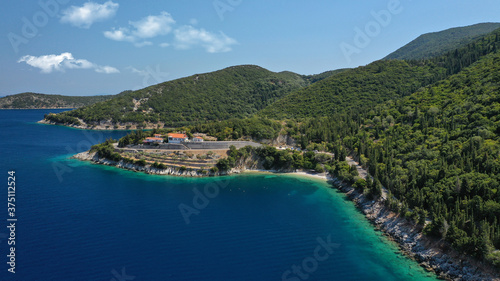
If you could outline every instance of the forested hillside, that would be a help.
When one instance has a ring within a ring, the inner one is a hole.
[[[0,98],[0,109],[29,109],[52,108],[77,108],[108,100],[115,96],[71,96],[53,95],[49,95],[34,93],[22,93],[20,94],[12,95]]]
[[[489,55],[471,67],[437,84],[419,91],[403,99],[386,103],[377,107],[364,116],[364,124],[357,134],[343,139],[345,145],[366,160],[372,174],[382,182],[403,204],[397,208],[405,215],[410,207],[414,213],[407,213],[421,222],[426,218],[431,218],[433,222],[426,229],[429,234],[445,238],[457,249],[481,258],[486,257],[493,260],[500,266],[500,255],[493,250],[500,249],[500,53]]]
[[[301,118],[325,116],[341,112],[361,110],[372,107],[382,102],[393,99],[399,99],[416,91],[420,88],[441,80],[460,71],[475,62],[483,56],[497,51],[500,47],[500,28],[463,47],[449,52],[441,56],[430,59],[405,61],[396,60],[382,61],[377,61],[365,66],[348,70],[320,81],[286,96],[263,110],[259,114],[267,117],[280,119],[285,118]]]
[[[102,120],[110,120],[114,123],[132,122],[136,123],[149,122],[164,122],[166,126],[177,126],[213,120],[225,120],[231,118],[241,118],[248,117],[267,106],[276,100],[293,91],[309,84],[308,80],[303,76],[290,72],[274,73],[257,66],[248,65],[244,66],[237,66],[210,73],[196,75],[159,84],[121,96],[105,102],[58,115],[61,119],[66,116],[82,118],[85,123],[98,122]]]
[[[259,114],[267,117],[279,119],[288,118],[298,118],[324,116],[340,112],[359,109],[364,106],[377,104],[390,99],[400,98],[411,93],[424,86],[436,81],[437,77],[445,76],[446,70],[433,64],[414,64],[403,61],[377,61],[366,66],[348,70],[323,80],[303,89],[297,91],[287,96],[261,111]]]
[[[385,60],[394,59],[407,60],[431,58],[442,55],[450,51],[460,48],[493,31],[496,29],[500,28],[500,23],[482,23],[479,24],[463,27],[452,28],[447,30],[425,34],[420,36],[411,42],[384,58]]]

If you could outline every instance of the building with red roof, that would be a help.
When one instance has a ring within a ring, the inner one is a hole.
[[[187,142],[189,139],[186,134],[173,133],[169,133],[171,134],[168,134],[168,143],[178,143]]]
[[[163,143],[164,141],[164,139],[163,138],[153,137],[149,137],[147,138],[142,142],[147,143]]]

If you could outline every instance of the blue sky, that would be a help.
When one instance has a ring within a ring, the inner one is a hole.
[[[424,33],[484,22],[500,22],[500,6],[497,0],[458,1],[444,0],[404,0],[348,1],[318,0],[314,1],[296,0],[180,0],[173,1],[101,0],[84,1],[72,0],[46,0],[34,1],[21,0],[17,1],[1,1],[0,6],[2,13],[0,29],[0,96],[26,92],[71,95],[116,94],[124,90],[134,90],[165,81],[242,64],[255,64],[275,72],[287,70],[303,74],[314,74],[334,69],[364,65],[385,56]]]

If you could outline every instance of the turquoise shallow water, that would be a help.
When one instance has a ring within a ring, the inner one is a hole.
[[[16,235],[16,275],[7,273],[6,256],[8,248],[6,240],[0,235],[0,251],[3,261],[0,270],[0,280],[291,280],[436,280],[432,274],[427,273],[414,262],[400,254],[396,245],[377,232],[346,197],[322,181],[287,175],[249,174],[226,177],[197,179],[147,175],[68,159],[73,153],[88,149],[89,145],[110,137],[118,138],[126,132],[93,132],[35,124],[47,111],[39,110],[0,111],[1,170],[6,180],[6,171],[16,170],[17,222]],[[5,224],[6,216],[4,211],[0,220]],[[7,201],[5,192],[0,198],[3,202]]]

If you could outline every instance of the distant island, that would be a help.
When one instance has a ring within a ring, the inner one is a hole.
[[[454,280],[498,280],[500,265],[500,31],[494,24],[482,24],[422,36],[393,54],[386,58],[354,69],[346,69],[309,76],[288,72],[275,73],[255,65],[235,66],[209,73],[201,74],[162,83],[63,113],[46,115],[42,122],[86,129],[135,129],[121,140],[109,140],[76,157],[78,158],[148,173],[197,176],[219,176],[247,169],[287,172],[299,170],[307,172],[327,173],[339,188],[348,194],[374,223],[401,244],[402,248],[427,268],[434,271],[442,278]],[[169,147],[169,134],[185,135],[190,144],[196,136],[206,141],[253,142],[259,145],[229,146],[220,150],[196,151],[186,143]]]
[[[0,109],[71,109],[83,107],[96,103],[108,100],[114,97],[110,95],[104,96],[72,96],[54,95],[50,95],[35,93],[22,93],[20,94],[10,95],[0,98]]]

